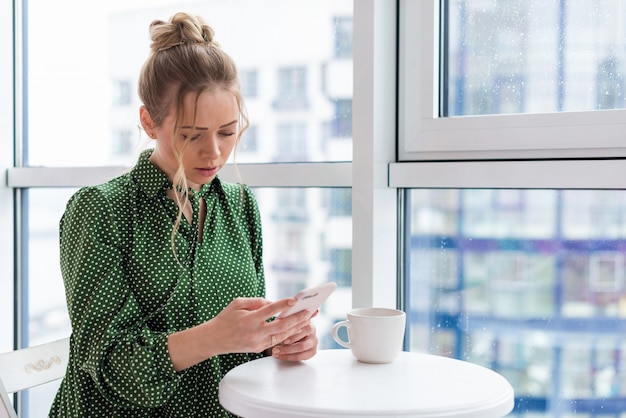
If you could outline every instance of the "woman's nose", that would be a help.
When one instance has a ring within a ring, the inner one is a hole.
[[[211,158],[216,158],[221,155],[221,151],[220,151],[218,139],[213,136],[209,136],[206,140],[202,147],[202,153]]]

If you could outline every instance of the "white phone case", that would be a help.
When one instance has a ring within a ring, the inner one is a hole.
[[[283,318],[306,309],[312,313],[321,306],[321,305],[337,287],[336,283],[332,282],[328,282],[321,285],[309,288],[301,291],[296,294],[295,297],[297,301],[295,305],[284,311],[279,314],[277,318]]]

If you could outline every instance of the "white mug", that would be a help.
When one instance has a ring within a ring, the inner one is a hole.
[[[367,363],[391,363],[402,350],[405,331],[406,314],[400,310],[385,308],[368,307],[355,309],[347,313],[347,320],[336,323],[332,329],[332,335],[336,342],[343,347],[350,348],[353,355],[357,360]],[[338,332],[341,327],[347,328],[348,342],[339,337]]]

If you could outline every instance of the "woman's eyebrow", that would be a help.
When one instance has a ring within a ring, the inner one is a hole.
[[[208,128],[207,127],[191,126],[181,126],[180,129],[187,129],[204,130],[208,130]]]
[[[208,130],[208,127],[202,127],[198,126],[192,127],[194,126],[190,126],[184,125],[186,126],[181,126],[180,129],[187,129],[204,130]],[[221,126],[220,125],[219,129],[225,128],[237,123],[237,119],[234,120]]]
[[[220,129],[223,128],[228,127],[232,125],[237,123],[238,120],[236,119],[232,121],[221,126],[220,125]]]

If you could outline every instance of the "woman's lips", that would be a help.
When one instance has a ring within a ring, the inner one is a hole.
[[[218,167],[214,167],[212,168],[196,168],[196,171],[201,175],[205,177],[211,177],[218,173],[219,168]]]

